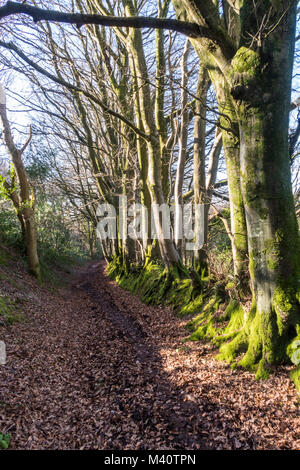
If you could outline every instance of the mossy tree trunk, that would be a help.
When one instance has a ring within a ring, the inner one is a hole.
[[[190,47],[189,41],[187,39],[181,60],[181,101],[180,105],[181,109],[181,118],[179,135],[178,139],[179,141],[179,148],[174,190],[174,204],[175,208],[174,221],[174,238],[177,249],[183,258],[183,222],[184,218],[183,211],[183,196],[182,191],[183,189],[184,175],[187,153],[188,135],[189,111],[187,106],[188,102],[188,95],[187,91],[188,79],[187,61]]]
[[[139,110],[143,128],[149,137],[146,143],[147,148],[148,166],[147,182],[151,198],[153,215],[161,256],[164,264],[168,270],[179,262],[179,256],[172,240],[164,236],[159,207],[165,204],[164,193],[162,183],[162,155],[160,135],[156,125],[154,109],[153,109],[149,84],[149,79],[144,50],[142,36],[140,30],[134,29],[130,29],[125,42],[132,56],[132,61],[134,69],[137,86],[139,105]],[[131,0],[123,0],[126,16],[136,16],[135,6]]]
[[[144,220],[144,223],[147,227],[147,238],[143,242],[143,246],[144,250],[143,257],[146,265],[148,263],[153,254],[153,249],[151,237],[151,196],[148,183],[148,173],[149,167],[147,147],[147,142],[138,135],[136,137],[136,143],[139,166],[140,180],[141,202],[147,209],[147,220]],[[134,94],[134,104],[137,123],[138,127],[144,131],[143,121],[141,111],[139,95],[139,87],[137,81],[137,76],[135,64],[132,56],[130,56],[130,67],[134,85],[133,84]],[[160,251],[158,255],[161,260]],[[160,94],[158,99],[159,100],[161,99]]]
[[[197,99],[195,105],[194,130],[193,164],[194,200],[195,205],[202,204],[206,204],[206,160],[205,151],[206,111],[207,113],[206,104],[208,90],[211,82],[206,68],[201,63],[198,77],[197,92]],[[204,233],[203,247],[195,251],[194,256],[194,264],[196,272],[204,269],[207,273],[208,269],[207,247],[208,231],[208,204],[205,205],[204,220],[204,227],[202,228]]]
[[[222,138],[228,178],[228,183],[230,207],[231,232],[230,236],[232,249],[234,273],[238,291],[243,294],[249,290],[248,283],[248,261],[247,230],[241,190],[239,148],[239,130],[235,107],[230,92],[230,86],[228,82],[228,76],[230,69],[230,61],[239,38],[240,30],[240,21],[237,7],[232,8],[228,4],[226,9],[225,27],[220,19],[217,6],[211,1],[199,3],[192,0],[172,1],[179,19],[195,22],[202,26],[210,28],[212,32],[212,39],[204,38],[190,39],[201,61],[201,65],[206,67],[213,85],[217,99],[220,116],[220,123],[222,130]],[[226,20],[232,18],[227,25]]]
[[[264,366],[285,359],[287,346],[300,330],[300,239],[292,192],[288,148],[288,131],[295,23],[296,13],[296,1],[283,6],[281,2],[274,3],[270,12],[270,21],[277,26],[252,48],[242,43],[232,62],[233,84],[231,91],[236,107],[239,123],[240,143],[241,185],[247,225],[250,262],[250,274],[255,306],[255,313],[248,327],[247,337],[242,338],[244,332],[236,341],[237,351],[245,340],[248,345],[247,353],[240,364],[250,367],[260,363],[258,374],[265,374]],[[243,18],[241,25],[243,38],[253,33],[258,20],[262,21],[264,11],[261,6],[254,14],[250,2],[245,1],[242,8]]]
[[[229,194],[230,210],[230,236],[233,260],[233,265],[235,280],[237,288],[242,294],[248,291],[248,258],[247,231],[241,187],[240,160],[240,151],[239,130],[238,123],[233,101],[226,80],[220,70],[215,65],[214,58],[202,47],[202,41],[192,41],[193,45],[201,60],[207,69],[215,91],[220,115],[219,118],[222,134],[222,138],[227,174]]]
[[[240,158],[240,145],[239,130],[237,118],[229,92],[225,83],[218,80],[215,84],[215,88],[219,99],[219,109],[222,114],[220,120],[221,123],[224,127],[222,133],[224,153],[226,165],[228,184],[230,208],[230,219],[231,241],[234,273],[236,286],[242,295],[249,291],[248,258],[248,253],[247,230],[244,205],[242,196]]]
[[[194,130],[194,150],[193,155],[194,169],[193,173],[194,187],[194,201],[195,205],[200,204],[204,205],[203,228],[203,246],[195,251],[194,256],[194,265],[196,271],[201,271],[207,274],[209,269],[208,262],[208,222],[213,190],[216,180],[219,162],[219,158],[222,147],[222,137],[221,132],[218,126],[216,127],[215,138],[208,159],[207,176],[206,173],[206,157],[205,153],[206,131],[207,95],[211,82],[207,69],[203,64],[200,64],[197,89],[197,99],[195,105]]]
[[[155,33],[156,61],[156,75],[155,79],[156,83],[155,98],[155,119],[160,141],[161,162],[161,173],[163,193],[166,201],[170,191],[169,171],[170,155],[170,148],[168,142],[168,131],[167,120],[164,113],[165,109],[166,71],[165,35],[164,30],[157,29]],[[157,1],[158,14],[158,18],[166,18],[170,6],[171,0]]]
[[[241,363],[245,367],[258,367],[258,377],[266,374],[266,365],[287,359],[286,348],[293,338],[300,335],[300,301],[299,278],[300,248],[299,233],[292,194],[288,150],[288,125],[296,17],[296,1],[261,1],[253,8],[253,0],[245,0],[235,5],[235,29],[233,33],[220,18],[217,7],[212,1],[202,2],[185,0],[173,2],[181,18],[196,22],[201,26],[209,27],[212,32],[211,38],[192,40],[195,48],[211,69],[211,76],[216,92],[220,111],[230,118],[230,125],[223,120],[222,124],[231,128],[229,134],[222,132],[226,158],[231,204],[231,217],[235,217],[233,204],[243,212],[247,227],[247,240],[249,249],[251,286],[253,294],[253,304],[244,326],[234,340],[222,347],[222,357],[231,360],[242,351],[247,351]],[[235,221],[244,223],[239,215]]]

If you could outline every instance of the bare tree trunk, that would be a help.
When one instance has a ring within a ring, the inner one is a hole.
[[[206,106],[207,94],[210,84],[210,80],[206,68],[201,64],[198,78],[197,93],[197,99],[195,105],[194,130],[194,154],[193,152],[194,166],[193,180],[194,182],[194,205],[205,204],[206,200],[206,184],[205,161],[205,137],[206,123],[205,119],[206,115]],[[203,268],[207,270],[207,246],[208,222],[205,216],[203,231],[204,229],[204,243],[203,247],[195,251],[194,258],[195,269],[198,270]]]
[[[182,241],[183,237],[183,200],[182,193],[184,174],[185,164],[187,153],[188,130],[189,114],[187,106],[188,102],[187,85],[188,80],[187,71],[187,62],[189,51],[189,41],[187,39],[181,61],[181,72],[182,76],[181,81],[181,108],[182,110],[179,137],[179,151],[174,191],[175,214],[174,229],[174,234],[175,242],[178,252],[182,254],[182,249],[183,245]]]
[[[31,137],[31,129],[30,131],[30,135],[25,145],[19,150],[15,145],[13,139],[9,122],[7,116],[5,92],[1,84],[0,86],[0,116],[3,124],[5,144],[11,156],[19,183],[19,203],[18,216],[21,223],[22,232],[25,231],[25,236],[28,264],[30,273],[40,280],[40,268],[37,250],[37,237],[34,211],[35,213],[35,204],[34,195],[30,188],[30,185],[26,171],[22,161],[22,155],[30,141]]]

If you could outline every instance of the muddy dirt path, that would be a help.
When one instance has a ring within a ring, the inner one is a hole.
[[[252,374],[242,371],[232,371],[227,365],[214,360],[215,351],[207,344],[180,342],[186,334],[183,323],[169,309],[145,306],[140,300],[120,288],[105,275],[105,264],[101,262],[79,269],[72,277],[70,287],[52,293],[42,287],[36,295],[28,321],[7,327],[1,334],[7,345],[8,363],[0,369],[0,432],[9,432],[12,436],[12,449],[122,449],[126,450],[145,449],[295,449],[300,447],[300,429],[299,410],[296,393],[288,378],[288,372],[284,367],[266,382],[256,382]]]

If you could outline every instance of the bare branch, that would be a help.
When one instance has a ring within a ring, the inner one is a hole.
[[[44,20],[51,22],[74,24],[80,27],[85,24],[92,24],[105,26],[124,27],[144,28],[167,29],[178,32],[190,37],[211,37],[211,33],[208,28],[199,26],[195,23],[172,19],[143,17],[122,17],[106,16],[94,14],[66,13],[54,10],[44,10],[40,8],[25,4],[8,1],[4,6],[0,8],[0,19],[16,14],[24,14],[32,17],[35,23],[39,21]]]
[[[11,42],[7,43],[0,41],[0,46],[1,46],[16,53],[20,57],[29,65],[37,71],[48,78],[70,90],[75,91],[81,93],[92,101],[99,105],[104,111],[113,116],[121,120],[137,134],[141,136],[144,140],[149,140],[151,136],[149,136],[138,128],[126,118],[117,112],[111,109],[104,103],[93,95],[87,91],[56,76],[47,71],[27,57],[16,45]]]
[[[28,138],[26,142],[22,148],[21,151],[22,154],[26,149],[30,142],[32,138],[32,127],[30,124],[29,134]]]

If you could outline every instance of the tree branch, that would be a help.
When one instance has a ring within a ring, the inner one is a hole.
[[[16,45],[11,42],[7,43],[0,40],[0,46],[1,46],[16,53],[20,57],[29,65],[37,71],[48,78],[56,83],[61,85],[68,89],[76,92],[81,93],[92,101],[100,106],[104,111],[113,116],[121,120],[137,134],[141,136],[144,139],[148,141],[151,137],[142,131],[126,118],[117,112],[111,109],[104,103],[93,95],[87,91],[56,76],[47,71],[27,57]]]
[[[230,228],[228,220],[224,217],[223,217],[221,212],[214,206],[212,204],[212,207],[214,211],[215,216],[221,219],[225,227],[225,229],[231,241],[232,243],[233,241],[233,235]]]
[[[299,107],[300,105],[300,96],[298,96],[290,105],[290,112]]]
[[[26,149],[30,142],[32,138],[32,126],[30,125],[29,131],[29,135],[27,140],[23,146],[21,150],[21,153],[23,153]]]
[[[210,30],[195,23],[172,19],[144,17],[122,17],[106,16],[94,14],[66,13],[54,10],[44,10],[40,8],[25,4],[8,1],[4,6],[0,8],[0,19],[16,14],[24,14],[32,17],[35,23],[39,21],[44,20],[51,22],[74,24],[79,27],[85,24],[92,24],[106,26],[123,27],[146,28],[166,29],[178,32],[190,37],[205,37],[210,38],[211,34]]]

